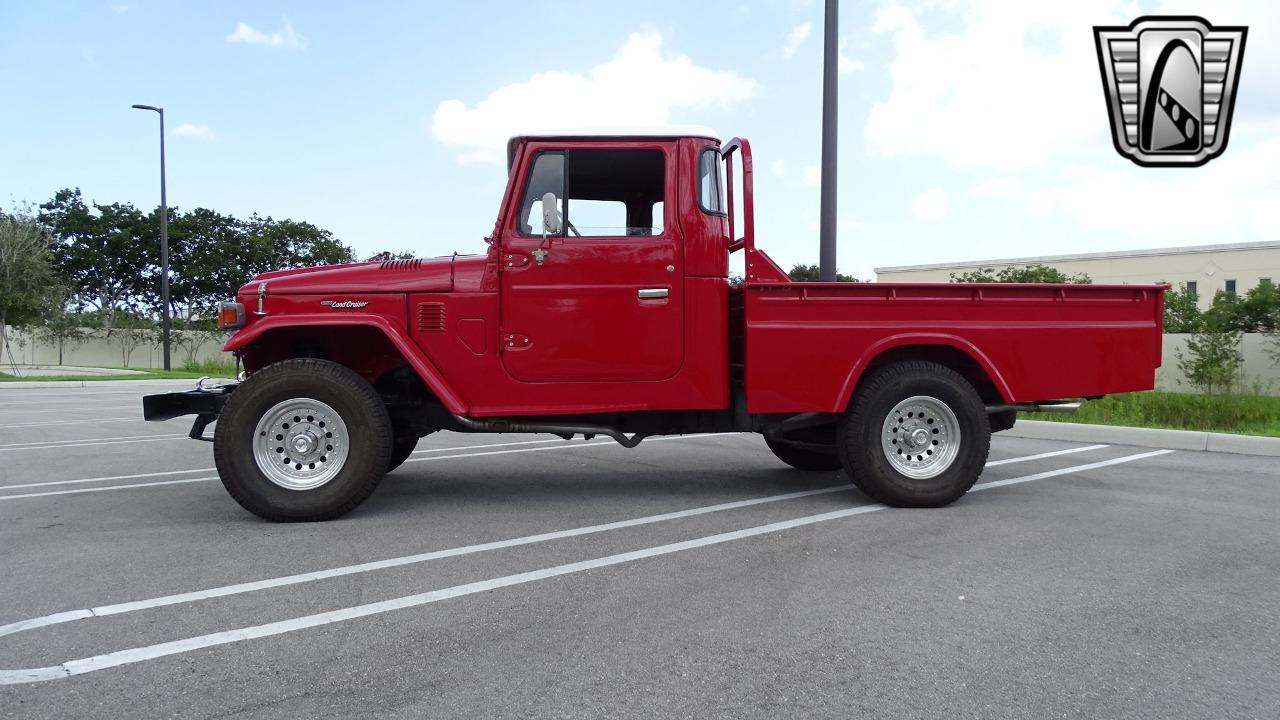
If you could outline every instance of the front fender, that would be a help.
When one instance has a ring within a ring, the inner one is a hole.
[[[223,346],[225,352],[237,352],[262,339],[272,332],[286,329],[361,326],[375,328],[381,332],[419,376],[424,383],[449,410],[455,414],[467,416],[469,408],[463,400],[446,381],[440,372],[402,330],[384,316],[360,313],[326,314],[299,314],[277,315],[262,318],[232,335]]]

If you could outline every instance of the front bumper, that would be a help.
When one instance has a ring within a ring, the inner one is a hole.
[[[189,435],[192,439],[204,439],[203,434],[207,425],[215,421],[232,393],[238,386],[237,382],[224,385],[206,388],[201,385],[190,391],[148,395],[143,397],[143,413],[145,421],[162,421],[186,415],[195,415],[196,417]]]

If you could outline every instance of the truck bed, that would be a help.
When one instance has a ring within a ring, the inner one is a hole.
[[[989,401],[1031,402],[1153,389],[1156,368],[1160,367],[1164,285],[1082,285],[914,283],[776,283],[749,283],[737,291],[731,303],[731,323],[740,311],[744,324],[739,358],[750,413],[842,412],[859,377],[869,366],[921,345],[954,358],[961,352],[990,380],[984,389]]]

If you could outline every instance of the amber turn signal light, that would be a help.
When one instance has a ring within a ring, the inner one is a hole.
[[[245,315],[243,305],[237,302],[223,302],[219,304],[216,315],[216,323],[219,330],[232,330],[240,328],[244,323]]]

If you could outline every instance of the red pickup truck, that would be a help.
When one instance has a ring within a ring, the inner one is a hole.
[[[521,136],[509,141],[509,180],[484,255],[371,262],[273,272],[255,277],[218,309],[219,325],[234,332],[224,347],[244,364],[239,383],[144,398],[144,417],[150,421],[195,414],[194,438],[216,419],[213,441],[218,473],[233,498],[256,515],[279,521],[324,520],[347,513],[371,494],[384,474],[405,461],[421,437],[437,431],[607,436],[630,448],[647,436],[727,431],[760,433],[778,459],[801,470],[844,471],[869,497],[896,506],[942,506],[965,494],[984,469],[991,432],[1011,428],[1019,410],[1064,408],[1063,400],[1150,389],[1161,357],[1163,286],[827,283],[795,283],[755,243],[751,148],[747,140],[662,132],[645,134]],[[744,253],[745,278],[738,285],[730,280],[730,255]]]

